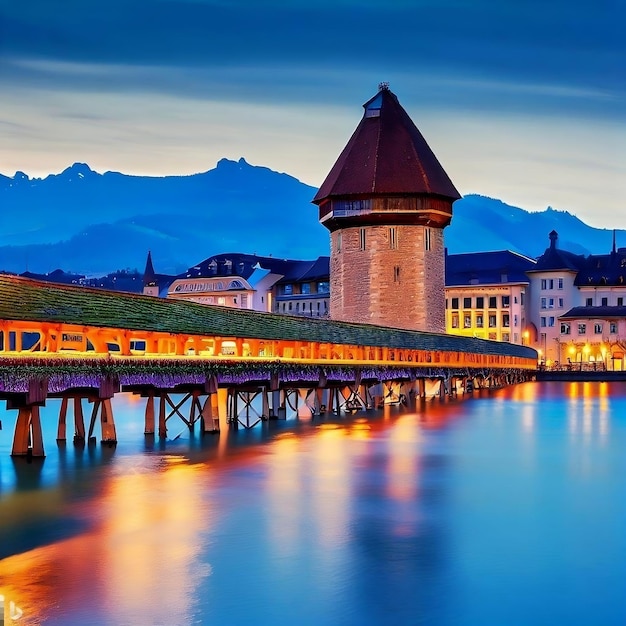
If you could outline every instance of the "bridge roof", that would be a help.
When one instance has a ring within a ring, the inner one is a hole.
[[[289,316],[194,303],[98,289],[49,283],[8,275],[0,275],[0,320],[58,323],[96,327],[149,331],[203,336],[235,337],[265,340],[288,340],[421,350],[461,351],[482,354],[497,354],[527,358],[536,358],[536,352],[530,348],[512,344],[457,336],[387,328],[378,326]]]

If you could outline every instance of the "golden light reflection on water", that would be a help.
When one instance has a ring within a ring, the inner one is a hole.
[[[100,609],[112,623],[159,623],[165,613],[178,624],[188,623],[192,595],[198,584],[211,573],[210,565],[197,562],[199,536],[211,526],[211,513],[208,507],[198,505],[197,495],[206,476],[207,468],[203,465],[191,465],[181,462],[168,462],[160,471],[111,477],[98,501],[97,519],[93,527],[71,539],[56,542],[3,560],[0,578],[0,588],[24,610],[24,624],[35,624],[52,615],[60,607],[72,611]],[[75,515],[81,516],[81,507],[87,509],[94,505],[92,501],[76,506]],[[159,607],[146,602],[146,598],[159,598]],[[167,575],[163,574],[163,563],[167,563]]]
[[[421,434],[416,415],[404,415],[396,420],[389,433],[388,444],[390,453],[389,458],[387,494],[396,501],[411,501],[417,496],[419,471],[417,460],[418,456],[415,450],[421,439]]]

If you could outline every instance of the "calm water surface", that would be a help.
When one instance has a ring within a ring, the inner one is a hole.
[[[15,413],[0,410],[4,428],[0,433],[0,594],[4,595],[7,626],[10,600],[24,612],[17,624],[92,625],[375,625],[510,626],[521,625],[626,625],[626,384],[586,383],[529,383],[460,401],[431,403],[414,412],[395,409],[313,421],[290,420],[205,438],[191,437],[182,423],[169,426],[177,441],[145,442],[143,434],[143,406],[139,399],[125,394],[113,400],[120,443],[116,448],[55,446],[57,403],[50,401],[44,411],[46,460],[30,463],[9,457]]]

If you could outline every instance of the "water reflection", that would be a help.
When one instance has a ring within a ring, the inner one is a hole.
[[[188,433],[176,440],[145,442],[135,423],[143,423],[142,406],[119,398],[118,448],[49,446],[44,461],[11,460],[3,440],[0,461],[3,490],[0,497],[0,592],[24,609],[23,623],[115,625],[124,624],[414,624],[461,625],[626,623],[621,583],[626,575],[622,554],[626,553],[624,486],[626,431],[626,385],[606,384],[548,384],[524,384],[492,392],[476,392],[470,399],[418,404],[411,410],[358,413],[351,417],[295,420],[203,438]]]

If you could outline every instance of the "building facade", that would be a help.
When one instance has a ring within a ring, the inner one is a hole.
[[[536,267],[529,274],[532,294],[531,305],[532,320],[537,329],[536,347],[548,367],[571,367],[613,370],[625,370],[626,331],[626,249],[613,247],[610,254],[582,256],[558,248],[558,234],[553,230],[550,234],[550,245],[538,259]]]
[[[523,345],[530,345],[531,333],[528,321],[527,310],[529,298],[529,278],[525,273],[536,265],[535,260],[511,251],[489,252],[446,255],[446,333],[507,342]]]
[[[330,318],[339,320],[434,332],[445,332],[444,261],[443,230],[451,221],[453,201],[461,197],[419,131],[386,84],[381,84],[378,93],[365,104],[363,118],[312,201],[319,206],[319,221],[330,230]]]
[[[167,297],[205,304],[260,311],[315,317],[324,317],[328,310],[329,291],[328,286],[328,256],[311,261],[292,260],[237,253],[214,255],[192,267],[184,274],[175,278],[168,287]]]

